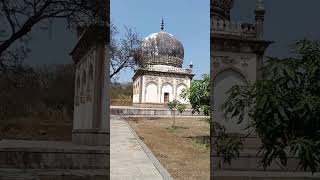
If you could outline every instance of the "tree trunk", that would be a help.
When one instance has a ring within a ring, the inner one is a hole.
[[[176,126],[175,125],[175,110],[171,111],[173,112],[173,123],[172,127]]]

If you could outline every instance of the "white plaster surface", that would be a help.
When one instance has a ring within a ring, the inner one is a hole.
[[[165,93],[169,93],[169,101],[172,101],[174,99],[173,94],[173,88],[171,84],[167,83],[166,83],[164,84],[163,84],[161,92],[161,103],[164,103],[164,95]]]
[[[133,103],[138,103],[139,101],[139,94],[134,94],[133,97]]]
[[[187,88],[184,84],[181,84],[177,86],[177,94],[176,99],[182,103],[187,103],[187,100],[184,99],[180,97],[181,94],[183,90]]]
[[[176,99],[183,103],[187,103],[189,102],[185,100],[181,98],[180,99],[180,94],[183,88],[189,88],[191,84],[191,80],[190,77],[182,77],[176,76],[171,74],[170,77],[157,75],[156,74],[159,71],[155,70],[155,74],[156,75],[142,75],[136,79],[140,79],[140,77],[142,77],[141,88],[137,89],[138,93],[134,94],[133,97],[133,102],[136,103],[136,102],[143,103],[164,103],[164,93],[169,93],[169,100],[171,101],[175,99]],[[169,68],[167,67],[173,68],[177,68],[172,66],[167,66],[153,65],[156,66],[162,67]],[[139,100],[139,95],[143,96],[142,97],[141,102]],[[133,92],[135,92],[135,88],[133,88]],[[177,69],[181,69],[183,68],[179,68]]]
[[[237,118],[230,119],[226,119],[223,112],[220,107],[224,103],[225,103],[229,95],[226,93],[235,85],[242,85],[247,82],[256,80],[256,75],[257,63],[256,54],[250,53],[221,52],[214,52],[215,59],[213,60],[219,64],[218,68],[214,69],[214,78],[213,82],[214,88],[213,93],[214,91],[213,100],[214,104],[213,107],[214,111],[213,115],[214,121],[217,121],[226,127],[229,131],[233,132],[237,132],[244,133],[249,130],[242,130],[248,125],[248,120],[243,122],[239,126],[237,123]],[[232,61],[227,62],[216,57],[229,57],[227,58]]]
[[[233,132],[241,132],[243,128],[244,129],[247,124],[245,122],[240,125],[237,124],[237,120],[236,118],[231,120],[226,120],[224,116],[224,112],[220,110],[221,105],[224,104],[227,99],[229,95],[226,93],[235,85],[240,85],[244,84],[245,80],[239,73],[232,70],[227,70],[223,72],[215,79],[214,84],[214,91],[213,89],[214,95],[213,94],[214,102],[214,111],[215,113],[213,114],[214,120],[227,127],[227,129]]]
[[[158,93],[157,87],[158,88],[156,83],[150,82],[152,83],[148,83],[146,87],[146,102],[151,103],[158,103],[158,96],[159,98]]]

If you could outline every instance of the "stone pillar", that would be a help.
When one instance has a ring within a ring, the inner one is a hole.
[[[144,94],[143,91],[143,76],[140,76],[139,85],[139,103],[142,103],[142,98]]]
[[[255,23],[256,29],[256,38],[260,40],[263,39],[264,33],[264,21],[265,11],[264,4],[262,0],[258,0],[255,11],[255,15],[256,25]]]
[[[94,89],[94,94],[93,113],[93,122],[92,127],[95,128],[99,128],[101,127],[102,115],[102,97],[104,84],[104,71],[105,65],[104,67],[105,55],[105,46],[104,42],[98,42],[96,46],[96,55],[95,70]]]
[[[102,110],[101,129],[105,129],[109,136],[110,128],[110,92],[109,88],[111,83],[110,76],[110,52],[108,44],[105,49],[104,68],[105,66],[103,73],[104,81],[100,82],[102,83],[103,94],[102,92],[102,101],[103,99],[102,106]],[[108,139],[109,141],[109,138]]]

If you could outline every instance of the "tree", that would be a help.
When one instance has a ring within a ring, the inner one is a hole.
[[[242,149],[243,144],[237,135],[228,133],[225,127],[214,121],[210,117],[210,144],[215,147],[210,149],[212,150],[215,149],[217,155],[223,157],[218,163],[220,166],[222,162],[231,164],[231,160],[236,158],[240,153],[241,147]],[[188,100],[192,106],[193,113],[200,113],[202,110],[205,115],[210,115],[210,77],[208,74],[204,74],[200,80],[193,80],[191,84],[190,88],[186,89],[181,93],[181,97]]]
[[[29,51],[25,44],[26,41],[30,38],[28,35],[37,24],[47,28],[48,24],[52,23],[54,19],[65,19],[68,23],[68,27],[72,28],[81,25],[88,25],[89,23],[99,22],[104,24],[108,23],[107,13],[105,8],[108,8],[106,1],[98,0],[93,1],[83,0],[18,0],[0,0],[0,20],[1,24],[0,31],[0,71],[6,71],[16,62],[23,60]],[[11,47],[14,43],[17,47]],[[98,3],[102,4],[100,6],[96,4]]]
[[[287,166],[287,156],[293,156],[298,158],[299,162],[299,167],[306,171],[310,169],[313,173],[319,169],[320,157],[320,57],[320,43],[317,41],[301,40],[295,44],[296,58],[291,58],[279,59],[270,57],[263,69],[264,75],[264,79],[243,85],[238,85],[231,88],[229,92],[229,97],[222,107],[225,110],[226,116],[231,118],[236,117],[239,119],[238,123],[241,123],[245,117],[249,117],[249,128],[255,131],[260,138],[262,142],[259,153],[262,155],[262,163],[266,169],[273,161],[280,160],[281,166]]]
[[[174,129],[175,125],[175,119],[176,111],[180,112],[178,113],[183,113],[181,112],[185,111],[186,107],[185,105],[181,103],[177,100],[176,99],[174,100],[169,102],[168,104],[168,108],[170,109],[173,116],[173,122],[172,126]]]
[[[0,106],[0,120],[4,119],[8,120],[12,118],[31,116],[38,116],[39,114],[51,111],[67,111],[70,118],[73,114],[74,99],[74,66],[71,64],[65,64],[63,65],[54,65],[46,66],[30,67],[27,65],[21,65],[14,70],[18,72],[12,72],[10,71],[0,76],[0,97],[1,101]]]
[[[190,104],[192,105],[193,113],[198,112],[196,113],[200,113],[202,110],[205,115],[209,115],[210,109],[210,77],[208,74],[204,74],[203,76],[202,74],[202,79],[198,80],[193,80],[191,84],[190,88],[182,90],[181,97],[185,99],[189,100]]]
[[[117,26],[111,25],[111,31],[110,52],[110,60],[111,58],[110,65],[110,78],[111,78],[115,79],[117,75],[118,75],[120,71],[127,68],[134,69],[136,68],[136,60],[139,49],[139,48],[141,41],[139,36],[137,32],[135,32],[132,28],[124,27],[125,31],[123,36],[119,38],[116,37],[119,33]]]
[[[45,95],[43,98],[43,101],[48,108],[56,110],[61,110],[66,109],[70,116],[71,118],[73,114],[74,102],[74,89],[75,73],[75,69],[73,65],[74,64],[68,64],[64,65],[59,65],[51,66],[51,71],[47,72],[44,72],[46,77],[47,85],[41,90],[44,91]],[[37,73],[40,74],[40,70],[37,70]]]

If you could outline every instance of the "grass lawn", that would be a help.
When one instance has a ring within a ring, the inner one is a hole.
[[[209,124],[207,120],[199,118],[184,118],[176,117],[175,127],[171,127],[172,123],[172,118],[127,118],[129,125],[135,130],[138,135],[151,150],[161,163],[168,171],[172,175],[174,179],[181,180],[195,179],[200,180],[209,180],[210,172],[209,166],[210,162],[209,133]]]

